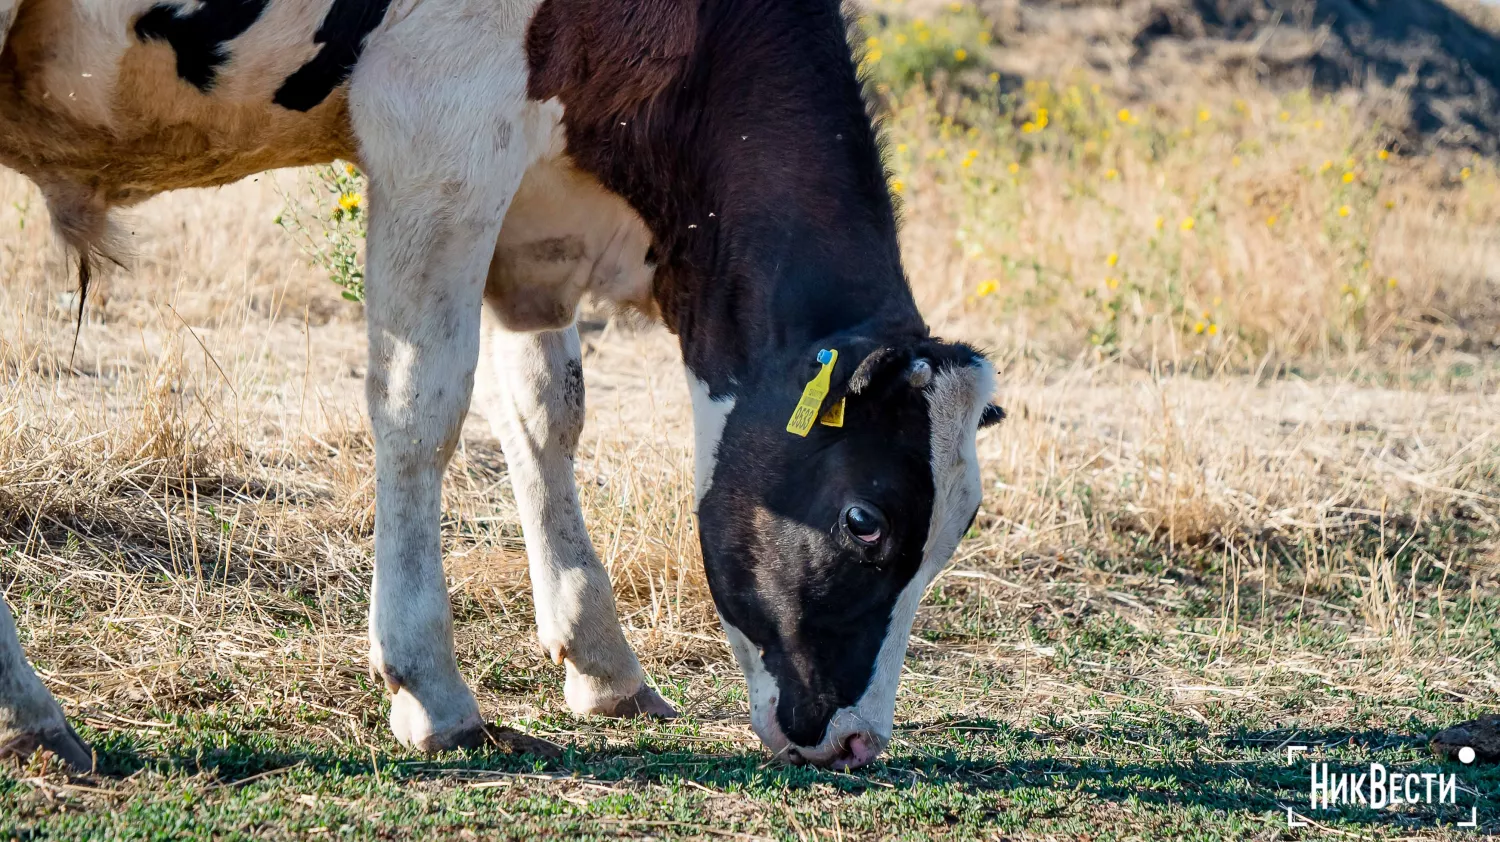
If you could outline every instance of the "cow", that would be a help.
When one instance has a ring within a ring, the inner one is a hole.
[[[889,744],[903,659],[919,600],[972,523],[981,500],[976,432],[999,419],[993,367],[975,347],[934,337],[918,310],[900,259],[895,208],[849,40],[849,22],[836,0],[0,0],[0,163],[30,177],[44,194],[55,228],[77,257],[83,291],[97,262],[116,253],[109,213],[170,189],[225,184],[266,169],[350,159],[368,176],[367,396],[376,454],[376,507],[369,633],[371,671],[391,693],[390,727],[400,743],[430,752],[482,742],[487,726],[457,666],[439,542],[440,484],[473,396],[503,446],[521,514],[541,645],[566,670],[565,703],[576,714],[670,716],[676,713],[651,687],[618,622],[610,581],[589,540],[574,484],[573,456],[583,421],[584,387],[575,315],[586,296],[656,317],[679,338],[693,410],[696,508],[707,581],[729,643],[747,681],[753,731],[779,759],[845,770],[867,764]],[[83,769],[90,753],[23,657],[9,610],[0,615],[0,748],[17,755],[41,746]]]

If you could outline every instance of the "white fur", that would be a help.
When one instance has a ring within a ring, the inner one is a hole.
[[[474,696],[459,674],[453,652],[452,621],[440,552],[440,491],[443,472],[456,444],[468,406],[479,349],[482,290],[502,219],[533,155],[524,123],[526,73],[524,34],[531,7],[523,2],[459,1],[416,6],[402,19],[372,37],[350,83],[349,108],[371,191],[367,289],[369,356],[367,387],[376,451],[376,557],[370,616],[371,664],[394,693],[390,725],[400,741],[431,751],[473,739],[482,722]]]
[[[609,575],[596,556],[583,519],[573,475],[575,447],[584,424],[583,381],[568,371],[581,372],[581,354],[577,329],[531,333],[507,331],[489,299],[486,306],[480,376],[476,397],[503,447],[521,519],[529,560],[539,640],[553,661],[566,664],[565,700],[576,714],[610,714],[643,689],[645,677],[635,654],[626,642],[617,617]]]
[[[735,406],[735,399],[732,395],[715,400],[711,395],[709,386],[695,375],[690,369],[686,369],[688,385],[694,418],[694,460],[695,506],[700,503],[712,484],[717,458],[718,447],[729,415]]]
[[[745,675],[750,706],[752,729],[773,754],[780,754],[790,747],[790,742],[782,731],[776,718],[776,710],[779,699],[779,686],[776,680],[765,667],[760,651],[739,629],[728,622],[720,615],[720,621],[735,657]]]
[[[535,106],[538,114],[537,141],[543,150],[522,181],[498,240],[487,292],[490,306],[503,325],[514,330],[561,329],[571,325],[579,302],[585,294],[655,316],[656,309],[652,293],[653,267],[644,260],[653,238],[642,220],[621,197],[604,189],[594,177],[575,168],[565,152],[561,105],[552,100]]]

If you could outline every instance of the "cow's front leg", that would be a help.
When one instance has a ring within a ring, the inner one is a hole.
[[[505,329],[495,314],[486,310],[480,384],[476,393],[497,437],[502,443],[525,536],[540,643],[556,663],[566,664],[565,700],[574,713],[613,716],[672,716],[676,712],[647,683],[637,658],[626,641],[617,617],[609,575],[597,557],[584,524],[574,480],[574,454],[584,422],[584,384],[577,328],[524,334]]]
[[[475,697],[459,674],[454,654],[452,618],[440,552],[440,485],[468,408],[479,347],[482,290],[501,222],[529,159],[524,100],[525,60],[521,37],[524,19],[511,20],[498,6],[476,2],[455,10],[452,4],[419,5],[397,25],[373,38],[350,83],[350,111],[370,189],[366,296],[369,345],[367,394],[376,450],[375,570],[370,607],[371,667],[392,694],[391,727],[400,742],[431,752],[481,742],[486,734]]]
[[[4,600],[0,598],[0,759],[13,757],[25,759],[39,748],[49,750],[79,771],[92,769],[92,755],[88,747],[67,723],[60,707],[29,665],[21,649],[12,616]]]

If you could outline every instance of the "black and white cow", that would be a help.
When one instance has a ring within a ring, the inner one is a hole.
[[[680,339],[694,406],[698,511],[710,590],[749,687],[754,730],[773,751],[792,761],[849,768],[871,761],[889,741],[901,666],[918,601],[971,522],[980,500],[975,432],[1002,415],[988,403],[995,375],[978,351],[931,337],[904,277],[883,166],[835,0],[0,0],[0,160],[40,185],[61,235],[80,254],[85,285],[92,258],[109,250],[108,212],[173,188],[222,184],[271,167],[355,159],[369,176],[368,395],[377,459],[375,565],[370,621],[371,664],[393,695],[391,726],[402,743],[434,751],[482,739],[481,711],[456,666],[439,543],[439,486],[474,391],[506,450],[526,537],[541,643],[566,670],[566,702],[576,713],[672,715],[649,685],[618,624],[609,580],[584,530],[571,464],[583,417],[583,384],[574,314],[586,293],[657,315]],[[0,614],[0,752],[26,753],[39,744],[84,767],[89,755],[23,657],[8,610]]]

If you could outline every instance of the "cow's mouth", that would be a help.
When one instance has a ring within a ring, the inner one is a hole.
[[[854,770],[871,763],[885,748],[890,741],[850,708],[844,708],[837,712],[829,723],[822,742],[815,746],[796,745],[788,738],[775,720],[774,705],[764,712],[752,710],[752,726],[757,735],[777,758],[793,765],[810,765],[842,771]]]
[[[885,741],[870,731],[863,731],[825,742],[823,746],[812,748],[790,746],[782,753],[786,760],[795,765],[811,764],[823,768],[830,768],[836,771],[850,771],[866,765],[875,759],[883,750]]]

